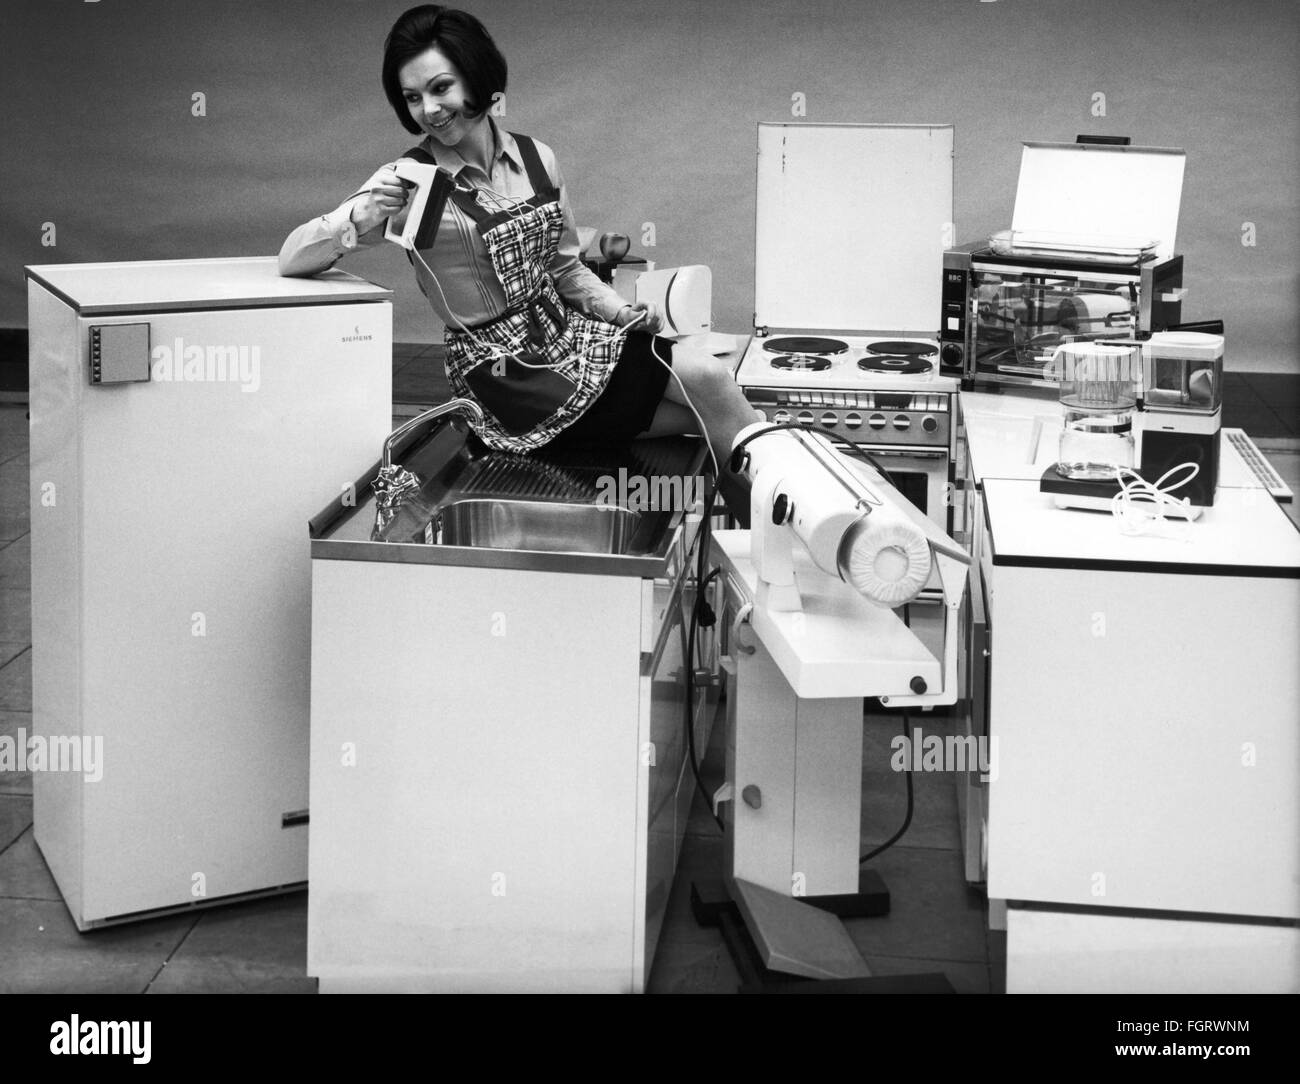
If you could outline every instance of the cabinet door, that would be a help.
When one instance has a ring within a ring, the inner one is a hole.
[[[308,972],[333,989],[446,992],[622,992],[637,988],[636,955],[638,798],[646,771],[637,748],[646,742],[640,695],[642,581],[634,578],[369,561],[313,561],[310,897],[308,901]]]
[[[1260,614],[1300,614],[1300,580],[998,565],[995,599],[997,638],[990,703],[999,764],[990,793],[989,893],[998,898],[1098,907],[1185,911],[1294,920],[1300,916],[1300,738],[1294,710],[1300,699],[1300,627],[1294,620],[1262,622]]]
[[[669,898],[676,864],[678,831],[675,798],[685,750],[683,719],[685,707],[685,631],[682,621],[682,593],[680,581],[665,606],[665,615],[652,654],[643,671],[643,680],[649,683],[650,720],[648,745],[643,751],[643,762],[649,767],[645,819],[647,835],[646,850],[644,969],[647,978]],[[658,613],[660,603],[657,598],[654,605]]]

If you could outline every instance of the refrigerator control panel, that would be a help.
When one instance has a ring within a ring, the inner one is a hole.
[[[146,323],[98,325],[90,326],[90,384],[95,385],[134,382],[146,382],[150,380],[150,325]]]

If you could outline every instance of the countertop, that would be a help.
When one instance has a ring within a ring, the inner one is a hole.
[[[1040,492],[1036,481],[987,477],[984,486],[984,505],[993,565],[1068,568],[1230,576],[1258,576],[1300,579],[1300,531],[1266,492],[1259,489],[1220,489],[1217,502],[1192,523],[1167,523],[1149,534],[1125,535],[1111,513],[1056,508],[1050,494]]]
[[[1216,502],[1191,524],[1164,523],[1157,531],[1136,535],[1124,535],[1110,513],[1059,508],[1037,487],[1043,471],[1055,460],[1061,421],[1060,408],[1054,392],[1049,397],[963,392],[961,398],[971,475],[982,490],[994,564],[1229,575],[1300,577],[1300,531],[1248,468],[1229,441],[1221,442],[1220,478]]]
[[[961,408],[966,434],[969,472],[977,487],[983,487],[987,478],[1039,480],[1046,468],[1056,461],[1062,418],[1057,392],[1052,389],[1048,395],[1012,395],[965,391],[960,393]],[[1262,489],[1263,486],[1230,443],[1221,437],[1219,489]]]
[[[392,291],[335,268],[311,277],[284,277],[279,274],[277,257],[241,257],[237,258],[36,265],[26,267],[27,277],[45,286],[84,316],[236,307],[241,308],[392,300]]]

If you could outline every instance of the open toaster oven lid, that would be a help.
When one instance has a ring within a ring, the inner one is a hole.
[[[1157,259],[1174,255],[1186,154],[1179,149],[1097,144],[1028,142],[1024,143],[1011,230],[1018,234],[1048,234],[1153,240]]]
[[[934,336],[940,317],[943,252],[953,241],[953,126],[780,123],[758,124],[755,272],[755,324],[759,327],[878,331]]]

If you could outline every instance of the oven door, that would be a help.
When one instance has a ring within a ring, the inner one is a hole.
[[[1056,348],[1067,341],[1130,338],[1138,328],[1139,299],[1135,277],[1098,271],[1090,273],[975,265],[969,279],[972,303],[966,309],[973,314],[969,350],[974,359],[973,375],[976,380],[991,379],[1007,383],[1048,384],[1043,370]]]
[[[885,470],[896,489],[911,503],[945,533],[951,535],[952,502],[949,496],[949,457],[946,450],[933,450],[866,445],[857,448],[839,445],[844,452],[851,455],[866,451],[878,467]]]

